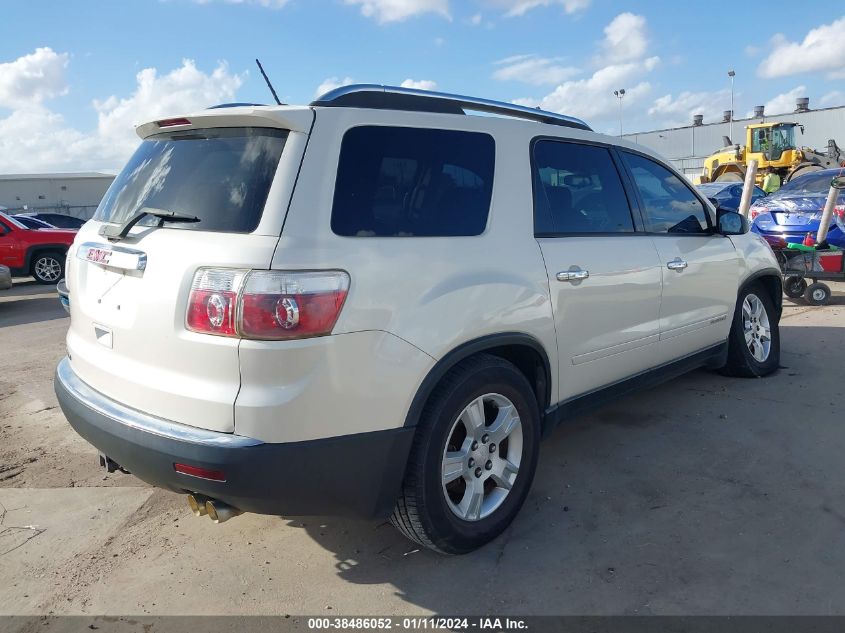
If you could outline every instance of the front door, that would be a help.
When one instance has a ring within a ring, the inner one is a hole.
[[[568,400],[638,373],[655,365],[659,331],[660,263],[650,236],[637,231],[616,162],[607,147],[554,140],[537,140],[533,148],[535,215],[535,233],[545,261],[552,299],[557,334],[561,401]]]
[[[728,336],[736,301],[740,266],[739,256],[730,239],[712,231],[713,219],[707,207],[686,182],[666,167],[651,159],[637,154],[623,152],[642,206],[647,225],[660,259],[663,281],[660,315],[660,343],[658,347],[658,358],[661,364],[681,358],[725,341]]]

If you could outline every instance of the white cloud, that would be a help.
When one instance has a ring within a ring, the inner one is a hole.
[[[255,5],[268,8],[275,8],[273,9],[281,8],[287,4],[290,0],[194,0],[195,3],[200,4],[210,4],[214,2],[222,2],[226,4],[233,4],[238,5],[242,4],[249,5]]]
[[[833,91],[820,98],[819,102],[822,107],[828,107],[837,106],[845,104],[845,92],[841,91]]]
[[[535,55],[517,55],[495,62],[499,68],[493,72],[493,79],[508,81],[518,81],[534,85],[551,85],[558,84],[575,76],[580,72],[578,68],[560,65],[557,59],[546,58]]]
[[[348,76],[341,79],[335,76],[326,78],[315,90],[314,97],[316,98],[328,92],[337,88],[353,84],[356,83],[354,79]]]
[[[16,108],[31,104],[36,104],[48,99],[64,94],[67,90],[64,77],[64,71],[68,64],[69,57],[68,53],[58,53],[47,47],[37,49],[32,53],[22,56],[11,62],[0,64],[0,107]]]
[[[646,21],[643,16],[625,12],[616,16],[604,29],[605,36],[601,44],[602,52],[600,57],[603,62],[612,64],[631,61],[643,57],[648,49],[649,42],[647,36]]]
[[[414,80],[409,78],[401,82],[401,87],[417,89],[422,90],[427,90],[431,91],[437,89],[437,83],[432,80]]]
[[[137,86],[129,97],[111,96],[102,101],[93,101],[92,106],[97,115],[97,125],[93,131],[83,131],[67,124],[63,116],[36,100],[14,110],[4,118],[0,118],[0,172],[29,172],[55,170],[119,169],[137,145],[138,139],[134,132],[134,124],[164,116],[191,112],[217,103],[233,100],[242,80],[239,75],[231,73],[223,62],[210,74],[200,71],[192,60],[183,60],[181,67],[161,75],[153,68],[145,69],[136,75]],[[58,77],[45,75],[43,84],[31,90],[31,94],[40,95],[42,100],[49,95],[56,96],[55,86],[64,86],[64,78],[61,72]]]
[[[650,92],[651,86],[648,82],[642,80],[643,76],[652,71],[659,63],[659,57],[651,57],[641,61],[606,66],[598,70],[588,78],[564,82],[552,92],[539,100],[523,99],[515,101],[521,105],[536,106],[548,110],[589,119],[599,119],[613,116],[618,111],[619,103],[612,93],[615,90],[625,86],[626,92],[624,99],[625,106],[629,107],[640,104]]]
[[[542,7],[548,7],[554,5],[562,5],[566,14],[572,14],[587,9],[590,5],[592,0],[488,0],[488,4],[493,7],[503,10],[507,16],[520,16],[535,8]]]
[[[613,91],[625,88],[623,103],[626,121],[640,121],[645,114],[644,109],[652,87],[646,77],[662,62],[658,56],[646,57],[649,44],[646,34],[646,22],[644,18],[630,13],[622,13],[614,18],[604,30],[605,38],[599,45],[600,52],[594,59],[600,67],[589,76],[562,81],[552,92],[539,99],[531,98],[516,99],[515,103],[532,107],[536,107],[584,118],[593,124],[615,130],[618,123],[619,102]]]
[[[762,77],[770,78],[790,75],[799,73],[830,70],[837,77],[841,77],[841,71],[845,54],[845,16],[829,24],[825,24],[810,30],[801,43],[789,41],[781,33],[772,38],[773,50],[763,61],[758,68],[758,74]]]
[[[343,0],[346,5],[357,5],[361,7],[361,12],[365,17],[374,18],[379,24],[402,21],[415,16],[427,13],[433,13],[438,14],[447,19],[451,19],[449,11],[449,0]]]
[[[474,26],[479,26],[482,22],[483,17],[481,13],[476,13],[469,18],[469,22]]]
[[[729,109],[730,97],[730,90],[722,90],[715,92],[695,92],[685,91],[675,96],[668,94],[656,99],[648,111],[649,116],[658,119],[659,125],[669,127],[691,125],[693,115],[703,115],[705,123],[720,121],[724,110]]]
[[[801,85],[785,93],[780,94],[774,97],[765,103],[765,112],[767,116],[779,114],[792,113],[795,109],[796,99],[802,97],[806,96],[806,87]]]

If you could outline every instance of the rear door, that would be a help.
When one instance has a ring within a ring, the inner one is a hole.
[[[637,194],[647,226],[660,259],[663,284],[660,306],[660,343],[658,347],[658,359],[661,364],[672,361],[725,341],[728,335],[737,296],[740,266],[739,256],[730,239],[712,231],[713,219],[708,208],[685,180],[657,161],[639,154],[622,152]]]
[[[610,150],[602,146],[555,140],[539,139],[533,145],[535,233],[545,261],[553,305],[559,357],[560,397],[564,401],[638,373],[654,365],[659,331],[659,304],[661,277],[658,257],[651,239],[637,230],[616,162]]]
[[[185,326],[188,297],[198,269],[210,267],[240,270],[269,267],[278,236],[293,177],[300,160],[302,142],[291,150],[293,132],[281,129],[242,126],[163,131],[147,138],[112,184],[94,216],[78,233],[67,276],[71,299],[71,326],[67,340],[71,365],[80,378],[100,392],[127,405],[165,419],[219,431],[234,430],[233,407],[240,384],[237,338],[191,332]],[[143,211],[163,210],[197,218],[194,222],[169,222],[146,214],[124,238],[112,242],[101,234],[106,225],[122,225]]]

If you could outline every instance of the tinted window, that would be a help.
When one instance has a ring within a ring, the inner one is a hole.
[[[26,216],[17,216],[16,219],[25,227],[29,229],[38,229],[53,228],[51,225],[38,219]]]
[[[631,171],[635,184],[639,191],[652,232],[661,233],[702,233],[708,231],[707,213],[703,204],[694,194],[688,185],[680,178],[663,166],[653,161],[638,155],[625,153],[625,157]]]
[[[38,218],[56,227],[63,228],[79,228],[83,225],[85,221],[75,217],[58,214],[39,214]]]
[[[366,237],[467,236],[481,234],[486,226],[492,191],[495,148],[493,138],[485,134],[455,131],[375,126],[366,126],[350,129],[343,138],[337,176],[331,222],[332,229],[337,235]]]
[[[604,148],[565,142],[541,140],[534,144],[534,154],[535,234],[632,232],[634,228],[629,205],[619,175],[608,150]]]
[[[261,128],[219,128],[191,130],[154,135],[143,141],[106,193],[94,216],[96,220],[121,224],[145,208],[161,209],[198,217],[200,222],[168,224],[174,228],[205,231],[250,232],[257,227],[287,136],[287,131]],[[159,218],[149,217],[141,221],[142,225],[158,224]]]
[[[793,194],[800,194],[804,193],[813,194],[827,194],[830,188],[832,179],[836,173],[826,172],[812,174],[801,176],[784,184],[776,193],[789,192]]]

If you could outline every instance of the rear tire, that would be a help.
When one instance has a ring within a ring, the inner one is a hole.
[[[31,266],[31,273],[38,283],[54,285],[58,283],[64,276],[64,257],[59,252],[50,251],[46,252],[38,253],[33,259]]]
[[[807,287],[807,283],[805,279],[797,276],[788,276],[784,282],[784,293],[789,297],[795,299],[802,297]]]
[[[821,165],[807,164],[809,165],[802,166],[793,171],[786,179],[786,182],[790,182],[796,178],[808,174],[824,169]]]
[[[819,306],[828,304],[831,297],[831,290],[826,284],[819,282],[815,282],[807,287],[804,293],[805,300],[811,305]]]
[[[529,491],[536,467],[540,440],[540,417],[538,404],[531,386],[523,374],[511,363],[492,355],[479,355],[461,362],[449,371],[434,390],[423,411],[416,432],[402,488],[391,521],[405,536],[423,546],[443,554],[463,554],[478,548],[498,536],[509,526],[521,507]]]
[[[777,315],[772,299],[762,285],[754,283],[747,286],[740,292],[728,341],[728,361],[721,371],[724,375],[740,377],[762,377],[772,373],[779,367],[780,355],[780,342]]]

